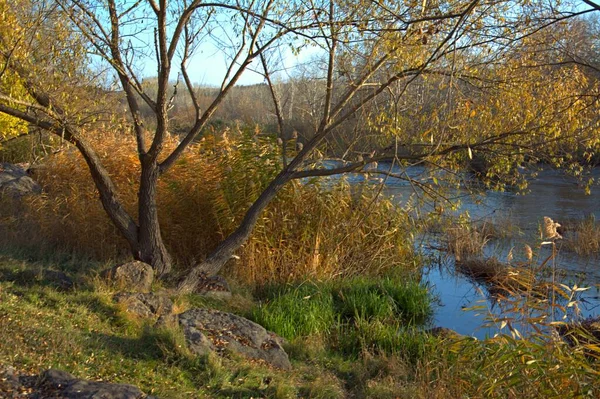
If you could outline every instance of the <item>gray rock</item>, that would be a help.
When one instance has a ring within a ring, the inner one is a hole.
[[[149,292],[154,278],[154,272],[151,266],[140,261],[135,261],[116,266],[101,273],[102,277],[114,283],[120,288],[133,292]]]
[[[76,379],[74,376],[67,372],[61,370],[53,369],[48,369],[41,375],[41,379],[39,385],[54,389],[61,389],[66,387],[71,382]]]
[[[34,393],[33,398],[48,398],[79,399],[150,399],[142,391],[133,385],[123,384],[114,384],[103,382],[96,382],[76,378],[67,372],[51,369],[44,372],[41,376],[37,386],[38,392],[36,397]]]
[[[17,374],[15,369],[11,366],[0,365],[0,395],[6,391],[17,391],[22,385]]]
[[[40,194],[42,190],[41,186],[28,176],[26,169],[19,165],[15,165],[7,163],[0,163],[0,192],[8,193],[11,197],[20,197],[31,194]]]
[[[232,294],[229,286],[225,279],[219,276],[213,276],[211,277],[207,277],[201,280],[197,286],[196,293],[208,298],[220,300],[227,300],[231,298]]]
[[[290,369],[291,365],[288,357],[282,347],[280,338],[274,334],[269,332],[259,325],[245,318],[232,314],[215,310],[205,309],[191,309],[179,315],[179,324],[183,329],[189,349],[194,353],[204,355],[212,351],[222,354],[227,351],[240,354],[249,358],[263,360],[275,367],[285,369]]]
[[[115,384],[104,382],[97,382],[80,379],[64,371],[53,369],[48,370],[38,376],[19,373],[12,367],[0,365],[0,398],[57,399],[157,399],[157,398],[145,395],[142,391],[133,385],[123,384]]]
[[[219,348],[213,344],[212,340],[208,338],[205,334],[210,334],[209,332],[197,328],[193,324],[189,324],[191,325],[184,326],[184,332],[188,346],[191,352],[197,355],[201,355],[202,356],[207,355],[212,352],[218,352]],[[219,338],[215,333],[210,337],[216,340]],[[180,318],[179,320],[180,324],[181,322]],[[223,346],[220,347],[223,349]]]
[[[173,313],[173,303],[167,295],[163,293],[154,293],[118,293],[114,295],[113,300],[118,303],[124,305],[127,311],[141,317],[155,318],[164,315],[169,315]]]

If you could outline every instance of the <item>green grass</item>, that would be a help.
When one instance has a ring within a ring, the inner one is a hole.
[[[262,290],[263,302],[252,314],[253,320],[291,341],[312,336],[321,336],[326,343],[316,347],[326,346],[330,352],[337,352],[357,360],[362,353],[371,352],[399,355],[411,362],[415,362],[425,354],[428,337],[414,328],[426,323],[432,314],[431,299],[425,287],[413,281],[404,281],[398,278],[356,278],[347,280],[319,284],[305,283],[299,286],[272,287]],[[292,349],[298,351],[297,345]]]
[[[287,348],[294,366],[291,372],[280,371],[241,358],[195,357],[186,349],[182,332],[175,328],[153,328],[152,322],[130,316],[112,302],[112,289],[93,276],[108,265],[65,256],[53,256],[4,251],[0,259],[0,364],[9,364],[24,372],[35,374],[49,368],[59,368],[82,378],[132,384],[161,398],[298,398],[342,398],[351,395],[362,397],[368,378],[359,375],[363,369],[361,358],[355,355],[348,356],[335,348],[339,324],[350,325],[353,319],[340,315],[341,307],[354,308],[356,303],[344,305],[340,292],[351,293],[348,282],[274,286],[262,290],[263,306],[257,303],[240,287],[234,286],[233,299],[227,302],[207,299],[192,295],[173,298],[180,312],[191,307],[210,307],[245,315],[253,315],[270,329],[283,331],[282,335],[295,338]],[[42,269],[64,270],[76,281],[76,288],[71,291],[62,291],[43,279]],[[373,343],[365,341],[365,349]]]
[[[131,321],[112,304],[107,296],[85,291],[65,294],[43,285],[21,286],[17,284],[2,282],[0,286],[0,336],[3,343],[0,347],[0,362],[11,364],[20,369],[36,373],[43,369],[54,367],[66,370],[82,378],[101,379],[117,382],[134,382],[147,391],[160,392],[161,397],[177,397],[177,392],[189,390],[183,371],[163,361],[163,350],[155,337],[144,332],[149,327]]]
[[[354,324],[350,324],[340,325],[335,344],[338,351],[344,355],[352,358],[356,358],[365,353],[372,353],[398,356],[405,360],[410,364],[414,364],[425,356],[427,352],[428,345],[432,343],[433,339],[429,336],[413,328],[404,326],[400,323],[396,322],[385,323],[378,321],[357,320]]]
[[[421,325],[427,322],[433,311],[431,307],[431,299],[425,287],[415,281],[386,277],[377,279],[357,278],[344,281],[333,287],[334,300],[337,314],[348,320],[354,319],[359,320],[394,320],[399,321],[406,325]]]
[[[325,285],[318,285],[307,283],[296,287],[282,288],[271,288],[266,301],[263,305],[256,308],[251,316],[257,323],[289,340],[314,334],[326,334],[335,322],[335,317],[332,294],[330,288]]]
[[[452,398],[575,397],[596,397],[600,392],[598,380],[598,361],[587,357],[584,349],[575,349],[546,337],[533,340],[516,340],[503,336],[487,341],[432,337],[418,330],[431,313],[430,298],[423,286],[406,278],[365,278],[294,285],[274,285],[256,290],[254,299],[243,286],[235,287],[231,301],[213,301],[190,295],[173,298],[179,311],[192,307],[211,307],[249,316],[289,339],[286,349],[293,364],[293,371],[283,371],[237,357],[194,356],[187,350],[182,332],[175,327],[153,328],[152,322],[129,316],[111,301],[112,289],[89,277],[105,266],[67,257],[54,264],[51,257],[40,258],[0,253],[0,364],[14,365],[18,370],[34,374],[52,367],[67,371],[81,378],[133,384],[161,398]],[[40,271],[43,267],[66,271],[76,280],[74,291],[62,291],[47,282]]]
[[[0,358],[0,362],[33,374],[52,367],[65,370],[81,378],[133,384],[162,398],[235,397],[290,397],[286,392],[294,391],[282,376],[275,375],[271,369],[242,360],[193,357],[186,351],[182,332],[174,329],[155,329],[149,322],[129,317],[111,302],[111,292],[96,292],[88,286],[71,292],[62,292],[39,279],[28,279],[42,264],[1,256],[0,261]],[[261,380],[271,375],[271,382],[267,387]]]

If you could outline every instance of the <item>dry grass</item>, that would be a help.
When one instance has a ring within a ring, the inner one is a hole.
[[[253,239],[245,246],[241,254],[242,259],[230,269],[242,281],[258,282],[265,281],[291,281],[308,278],[321,279],[382,274],[396,268],[412,267],[413,253],[407,238],[409,228],[407,216],[386,200],[374,198],[374,193],[363,192],[365,196],[356,199],[350,192],[350,187],[342,183],[330,189],[325,189],[318,185],[302,185],[295,183],[290,186],[269,208],[263,215],[253,235]]]
[[[598,368],[599,348],[597,319],[589,319],[579,323],[558,323],[554,321],[564,315],[568,319],[577,313],[578,292],[585,290],[576,286],[570,287],[541,279],[537,281],[532,273],[539,273],[552,260],[551,256],[537,265],[528,265],[529,269],[515,268],[493,259],[466,262],[461,266],[474,276],[491,281],[498,281],[507,289],[495,304],[501,307],[502,314],[492,313],[488,316],[488,326],[508,332],[482,341],[472,341],[466,338],[452,337],[436,347],[436,351],[421,361],[414,377],[414,394],[409,397],[428,398],[465,397],[474,398],[600,398],[600,384]],[[566,343],[555,331],[556,326],[566,338]],[[471,311],[482,312],[482,306],[475,306]],[[517,276],[510,276],[514,272],[518,272]]]
[[[433,356],[422,363],[416,373],[415,381],[412,385],[415,394],[405,397],[424,398],[562,398],[597,398],[600,391],[597,372],[593,363],[585,359],[581,353],[575,353],[564,343],[540,337],[529,339],[514,339],[509,336],[500,336],[493,339],[480,342],[474,342],[466,339],[449,341],[444,345],[438,346],[437,356]]]
[[[489,281],[492,280],[501,280],[503,276],[507,275],[509,266],[501,262],[495,258],[471,258],[464,261],[456,262],[456,268],[464,274],[479,280]]]
[[[453,254],[457,260],[461,260],[473,255],[478,255],[482,253],[483,249],[490,239],[489,232],[484,229],[479,229],[470,225],[459,225],[448,228],[446,231],[446,244],[448,253]]]
[[[84,254],[99,259],[120,258],[129,256],[127,243],[123,240],[104,212],[84,161],[77,151],[67,149],[47,158],[42,168],[37,169],[34,178],[44,187],[44,196],[31,196],[25,200],[17,228],[13,229],[13,244],[23,242],[31,245],[38,243],[49,244],[62,250]],[[177,262],[186,264],[191,261],[190,254],[202,254],[215,245],[220,238],[220,229],[214,213],[218,207],[218,184],[220,173],[218,166],[207,157],[194,156],[190,150],[159,183],[159,215],[166,242]],[[101,137],[90,137],[117,187],[120,198],[130,214],[137,215],[137,196],[140,165],[134,150],[135,146],[132,138],[108,134]],[[170,140],[165,147],[171,148],[177,143]]]
[[[566,323],[557,325],[556,327],[558,332],[571,347],[583,347],[586,353],[590,356],[600,360],[600,317],[596,317],[594,318],[589,318],[579,322]]]
[[[510,214],[497,214],[491,219],[485,219],[475,222],[475,229],[490,239],[494,239],[513,238],[522,235],[522,232],[515,220]]]
[[[495,258],[475,258],[471,257],[463,261],[456,261],[456,267],[458,271],[489,287],[490,292],[520,292],[529,291],[535,287],[535,273],[532,269],[523,267],[514,267],[508,264],[501,262]]]
[[[600,254],[600,223],[598,223],[593,215],[592,215],[578,221],[572,221],[565,224],[567,232],[564,239],[562,248],[568,251],[573,252],[581,256],[596,256]]]
[[[543,218],[542,235],[542,239],[548,240],[555,239],[560,239],[563,237],[559,234],[557,230],[562,226],[558,223],[552,220],[550,217],[544,216]]]
[[[350,186],[342,182],[332,186],[294,182],[286,187],[262,215],[249,242],[237,253],[241,258],[228,266],[229,272],[242,281],[263,283],[307,278],[329,279],[345,275],[378,274],[396,267],[413,266],[411,244],[407,239],[409,219],[389,202],[375,197],[374,191],[367,188],[358,195],[351,195]],[[158,203],[161,228],[165,242],[180,269],[204,258],[239,223],[250,203],[256,199],[280,168],[276,142],[254,130],[235,130],[207,136],[205,140],[192,146],[160,181]],[[105,214],[84,161],[76,150],[66,149],[45,160],[35,177],[44,187],[44,195],[27,199],[21,204],[4,204],[1,210],[2,242],[11,245],[49,246],[54,249],[82,254],[97,259],[117,259],[130,257],[128,247]],[[137,196],[140,167],[132,137],[92,132],[89,137],[113,179],[126,209],[133,215],[137,215]],[[176,140],[166,142],[166,151],[176,145]]]

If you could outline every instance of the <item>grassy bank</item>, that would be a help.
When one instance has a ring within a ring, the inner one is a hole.
[[[63,151],[48,157],[34,176],[44,188],[44,194],[16,201],[0,198],[0,362],[32,374],[51,367],[60,368],[82,378],[130,383],[161,398],[480,398],[599,397],[598,381],[597,344],[569,346],[549,329],[540,330],[526,340],[504,335],[481,342],[447,333],[438,335],[426,332],[435,301],[419,279],[422,261],[412,246],[418,232],[411,214],[379,195],[378,187],[352,187],[343,179],[289,183],[262,214],[251,237],[222,272],[234,289],[231,300],[209,300],[196,295],[171,295],[178,313],[199,306],[232,312],[255,321],[285,338],[293,370],[283,371],[236,357],[196,357],[187,351],[182,333],[175,327],[154,328],[154,321],[132,317],[112,301],[114,290],[97,278],[99,271],[131,256],[102,209],[81,158],[75,152]],[[246,209],[279,169],[275,138],[241,129],[228,136],[211,136],[191,148],[161,181],[159,207],[165,240],[176,261],[177,272],[183,273],[195,260],[202,258],[238,224]],[[98,146],[128,209],[134,214],[139,166],[135,153],[125,151],[126,137],[90,135]],[[453,224],[448,231],[447,250],[458,258],[478,255],[486,242],[507,229]],[[64,292],[49,279],[46,270],[63,271],[75,279],[75,289]],[[513,305],[524,311],[545,309],[545,298],[535,292]],[[474,276],[482,264],[465,264]],[[499,263],[485,264],[495,277]],[[156,283],[155,290],[172,288]],[[529,319],[534,326],[545,321]]]
[[[393,364],[401,365],[406,378],[428,349],[433,338],[417,332],[413,329],[430,314],[429,301],[426,291],[415,282],[393,288],[390,280],[364,280],[356,285],[349,282],[322,285],[314,284],[273,286],[256,294],[257,299],[240,289],[229,302],[209,301],[193,295],[173,298],[179,311],[194,306],[218,308],[255,319],[289,339],[288,349],[294,366],[293,372],[284,372],[238,358],[194,357],[185,348],[182,334],[175,329],[154,329],[150,320],[136,319],[111,302],[112,291],[93,275],[105,265],[75,261],[33,260],[16,253],[0,255],[0,362],[33,373],[52,367],[63,369],[84,378],[131,383],[162,398],[231,397],[295,397],[340,398],[349,396],[366,397],[370,389],[383,389],[378,381],[393,371]],[[61,270],[75,277],[76,289],[65,293],[43,278],[42,269]],[[314,319],[312,323],[302,323],[304,331],[290,330],[290,324],[300,320],[284,320],[285,316]],[[372,292],[372,302],[364,305],[356,300],[359,291]],[[329,297],[326,301],[316,298],[317,305],[305,296],[310,293]],[[417,293],[419,304],[413,303],[411,297]],[[407,338],[415,349],[406,350]],[[393,333],[401,325],[406,329],[400,333]]]
[[[210,307],[236,313],[253,319],[285,337],[288,342],[285,347],[293,364],[293,370],[288,372],[236,357],[195,357],[186,350],[182,333],[173,328],[154,328],[151,321],[132,317],[112,302],[112,289],[93,276],[106,265],[65,258],[44,260],[3,251],[0,261],[0,363],[13,365],[20,370],[33,373],[52,367],[63,369],[83,378],[130,383],[162,398],[447,398],[465,397],[478,398],[596,397],[599,393],[597,362],[583,347],[573,348],[558,340],[541,335],[525,340],[502,336],[483,341],[451,336],[435,337],[418,329],[431,313],[431,298],[424,288],[406,276],[402,279],[395,277],[344,279],[329,283],[276,284],[251,290],[240,284],[229,301],[208,300],[194,295],[173,297],[178,312],[193,307]],[[41,269],[62,270],[75,278],[76,286],[72,291],[62,291],[42,276]]]

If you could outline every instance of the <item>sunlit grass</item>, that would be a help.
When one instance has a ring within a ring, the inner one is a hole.
[[[59,264],[4,255],[0,261],[0,362],[34,374],[51,367],[63,369],[79,377],[134,384],[162,398],[221,398],[244,397],[287,398],[307,397],[322,398],[364,397],[369,398],[484,398],[595,397],[599,394],[597,364],[586,346],[570,346],[545,330],[527,340],[501,336],[485,341],[451,336],[444,338],[432,337],[416,328],[429,313],[430,299],[423,287],[407,278],[366,278],[294,285],[275,285],[259,288],[256,293],[263,303],[259,305],[250,297],[235,293],[232,302],[208,301],[192,295],[174,298],[179,310],[201,305],[254,316],[264,324],[288,338],[287,350],[294,367],[290,373],[235,357],[195,357],[185,348],[183,333],[174,327],[156,329],[148,322],[127,315],[111,301],[112,294],[107,286],[98,291],[86,275],[103,266],[90,264],[79,274],[73,266],[78,262]],[[67,271],[79,283],[74,291],[64,292],[46,283],[42,277],[29,278],[41,267]],[[528,305],[515,301],[526,316],[527,306],[534,307],[547,299],[531,295]]]
[[[593,215],[589,216],[577,221],[572,221],[565,223],[567,230],[562,248],[568,251],[573,252],[581,256],[600,256],[600,223],[598,223]]]
[[[414,269],[414,253],[409,236],[411,228],[410,217],[389,200],[380,196],[375,188],[366,186],[357,193],[343,180],[332,182],[315,180],[290,182],[279,194],[261,215],[250,239],[238,252],[239,259],[228,264],[224,272],[235,279],[250,284],[296,281],[302,279],[325,279],[362,275],[379,275],[396,268]],[[162,233],[166,246],[175,260],[177,272],[184,273],[188,267],[209,254],[223,238],[237,227],[248,208],[281,168],[275,138],[252,128],[240,126],[228,131],[228,139],[224,140],[221,133],[209,134],[204,141],[194,144],[160,180],[157,199]],[[44,195],[28,197],[17,203],[7,198],[0,198],[0,244],[16,246],[44,248],[46,252],[62,251],[101,261],[112,259],[124,260],[132,258],[129,247],[105,214],[84,161],[77,151],[65,150],[47,157],[34,177],[44,187]],[[120,200],[133,217],[137,219],[137,198],[140,167],[132,137],[116,132],[89,132],[89,139],[96,147],[117,188]],[[175,139],[165,142],[165,149],[170,149],[178,143]]]
[[[352,358],[358,358],[365,353],[396,354],[408,360],[415,361],[425,355],[428,338],[421,332],[415,331],[416,327],[424,324],[432,314],[431,299],[425,288],[418,283],[389,278],[356,278],[347,280],[319,284],[307,283],[294,287],[263,290],[264,303],[254,311],[253,317],[258,323],[290,340],[294,351],[298,351],[297,342],[298,338],[302,341],[311,336],[321,336],[321,347],[326,346],[330,351],[337,352]]]

